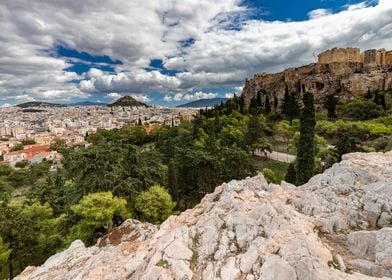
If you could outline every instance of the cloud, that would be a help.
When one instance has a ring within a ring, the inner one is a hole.
[[[114,101],[119,99],[124,96],[118,93],[113,92],[111,93],[110,93],[105,96],[105,98],[112,99]]]
[[[132,94],[131,97],[132,97],[136,100],[143,103],[147,103],[151,101],[151,100],[148,96],[144,95],[140,95]]]
[[[167,102],[178,101],[192,101],[202,99],[209,99],[217,97],[218,95],[217,93],[213,93],[211,92],[207,93],[200,91],[193,93],[188,93],[184,94],[182,93],[178,93],[174,95],[165,95],[163,99],[163,100]]]
[[[234,97],[234,93],[226,93],[225,96],[225,98],[229,98],[229,99]]]
[[[308,13],[308,17],[311,19],[314,19],[327,16],[332,14],[332,11],[329,9],[318,9],[314,10]]]
[[[195,94],[182,94],[186,92],[203,92],[203,88],[226,87],[240,87],[246,78],[251,78],[255,73],[280,71],[286,68],[314,62],[319,52],[332,47],[392,48],[392,0],[381,0],[373,6],[371,1],[346,6],[344,11],[333,13],[328,10],[319,9],[309,12],[309,20],[298,22],[277,21],[271,22],[246,18],[253,11],[238,0],[189,0],[185,1],[169,0],[154,1],[136,0],[131,1],[121,0],[106,1],[102,0],[69,1],[51,0],[31,1],[26,6],[24,0],[2,0],[0,4],[0,99],[7,100],[17,96],[27,96],[36,100],[51,100],[62,101],[93,96],[104,97],[111,93],[128,94],[148,98],[148,94],[154,92],[165,94],[163,100],[174,101],[198,98]],[[93,67],[82,76],[71,71],[75,58],[60,57],[55,50],[59,45],[95,56],[105,55],[123,63],[114,65],[114,72],[107,72]],[[153,59],[162,60],[165,67],[173,72],[169,74],[159,69],[152,71],[145,70]]]

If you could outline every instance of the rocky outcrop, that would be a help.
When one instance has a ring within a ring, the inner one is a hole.
[[[195,208],[188,210],[177,216],[172,216],[159,227],[130,219],[103,239],[95,246],[87,248],[79,241],[75,241],[70,248],[50,258],[41,267],[29,267],[16,279],[20,280],[47,279],[202,279],[248,280],[259,279],[263,280],[374,279],[391,279],[392,273],[392,231],[390,218],[392,203],[391,197],[392,187],[392,153],[375,153],[365,154],[355,153],[344,156],[344,160],[322,174],[315,176],[305,185],[298,187],[285,183],[280,185],[268,184],[262,175],[240,181],[232,181],[216,188],[215,192],[206,196]]]
[[[346,102],[359,97],[364,97],[367,91],[382,91],[392,88],[392,51],[378,50],[369,50],[361,54],[359,49],[351,48],[346,49],[335,49],[329,50],[319,55],[319,59],[317,63],[295,68],[291,68],[287,69],[282,72],[273,74],[263,73],[254,75],[252,79],[246,80],[242,94],[246,105],[250,104],[252,99],[256,97],[259,92],[264,96],[269,95],[271,100],[271,96],[276,96],[279,102],[278,107],[282,102],[286,85],[290,92],[300,93],[305,90],[314,94],[316,107],[323,108],[328,95],[334,95],[339,102]]]

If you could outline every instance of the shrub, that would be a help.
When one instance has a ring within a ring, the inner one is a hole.
[[[173,214],[173,210],[175,206],[171,196],[166,189],[158,185],[156,185],[151,187],[147,190],[142,192],[136,197],[134,206],[136,211],[140,216],[142,220],[145,220],[157,224],[161,223]]]
[[[264,176],[268,183],[280,184],[280,181],[277,175],[274,171],[268,168],[263,168],[262,172]]]

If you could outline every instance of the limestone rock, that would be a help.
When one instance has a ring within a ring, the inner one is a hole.
[[[373,218],[378,226],[382,216],[389,215],[392,208],[389,183],[392,179],[392,153],[373,153],[367,154],[355,153],[344,156],[344,160],[322,174],[315,176],[305,185],[298,187],[285,183],[272,186],[268,184],[262,175],[238,181],[232,181],[217,187],[214,193],[208,195],[194,208],[168,218],[160,227],[130,219],[99,241],[96,246],[87,248],[79,241],[75,241],[67,250],[51,257],[40,267],[29,267],[15,279],[19,280],[118,279],[142,280],[167,279],[243,279],[254,280],[259,279],[344,280],[369,280],[375,277],[390,276],[392,271],[392,228],[375,229],[368,219]],[[333,267],[333,255],[342,269],[344,263],[353,270],[351,275]],[[330,236],[337,236],[336,232],[348,242],[332,242]]]

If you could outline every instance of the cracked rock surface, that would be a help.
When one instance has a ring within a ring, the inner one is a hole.
[[[35,279],[142,279],[149,280],[182,279],[266,280],[371,279],[392,279],[392,256],[392,233],[391,222],[392,196],[392,153],[352,153],[344,156],[344,160],[323,173],[314,177],[305,185],[298,187],[285,183],[278,185],[268,184],[262,175],[240,181],[231,181],[216,188],[214,193],[208,195],[195,207],[167,220],[159,227],[134,220],[128,220],[92,247],[86,248],[81,241],[74,241],[68,250],[50,257],[41,267],[28,267],[16,279],[20,280]]]

